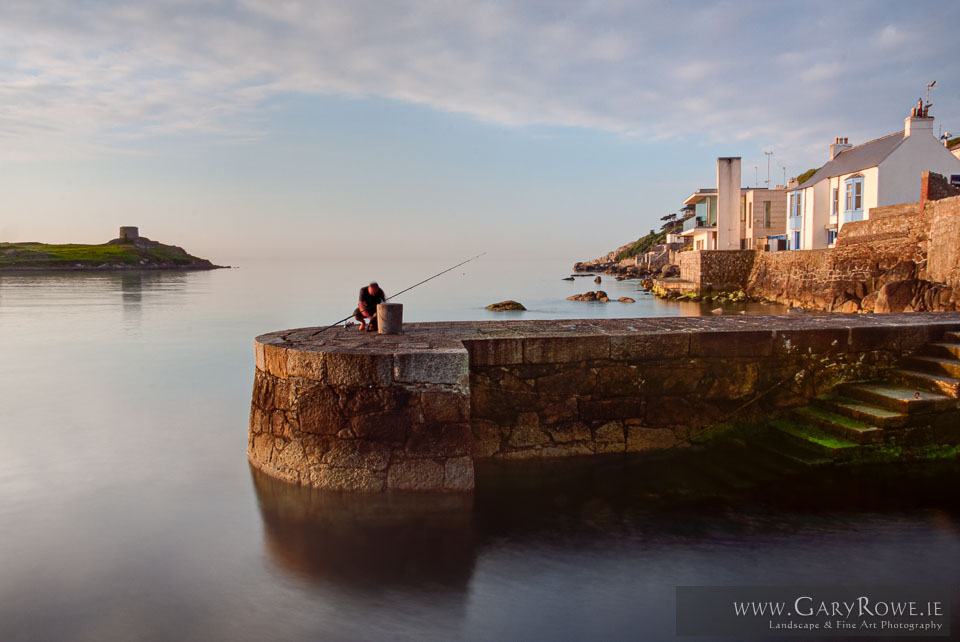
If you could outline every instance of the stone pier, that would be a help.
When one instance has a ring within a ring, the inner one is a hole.
[[[917,313],[885,315],[805,315],[406,324],[401,335],[383,335],[340,329],[305,328],[264,334],[255,340],[256,363],[247,454],[255,467],[276,478],[313,487],[351,491],[471,491],[474,483],[474,460],[489,458],[507,460],[634,453],[683,445],[692,432],[736,414],[739,420],[802,404],[842,382],[869,379],[926,343],[939,340],[946,331],[960,330],[960,313]]]

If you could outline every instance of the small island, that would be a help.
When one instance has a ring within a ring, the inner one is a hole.
[[[127,226],[121,227],[119,237],[103,244],[95,245],[73,244],[47,244],[36,242],[0,243],[0,271],[25,270],[116,270],[120,269],[165,270],[203,270],[227,267],[214,264],[210,261],[189,254],[181,247],[163,244],[139,235],[138,227]]]

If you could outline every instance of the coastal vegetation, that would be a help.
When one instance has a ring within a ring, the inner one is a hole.
[[[126,242],[118,239],[100,245],[70,244],[47,244],[36,242],[6,243],[0,241],[0,270],[7,269],[212,269],[218,267],[207,260],[191,255],[180,247],[167,245],[141,237],[133,241]]]
[[[659,220],[664,221],[659,231],[651,229],[649,233],[641,237],[631,244],[619,248],[614,258],[619,261],[644,254],[655,245],[665,243],[667,233],[678,233],[682,230],[683,222],[694,215],[694,211],[689,207],[685,207],[678,213],[670,213],[664,216]]]
[[[811,168],[797,176],[796,180],[797,180],[798,184],[802,184],[810,178],[817,172],[819,168]]]

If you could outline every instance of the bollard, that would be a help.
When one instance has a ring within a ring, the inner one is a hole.
[[[382,303],[377,305],[377,314],[378,330],[379,334],[402,334],[402,322],[403,304],[395,303]]]

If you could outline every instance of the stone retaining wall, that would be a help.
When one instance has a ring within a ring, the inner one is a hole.
[[[404,335],[372,335],[337,329],[321,334],[316,327],[258,336],[247,454],[254,465],[275,478],[320,488],[355,491],[414,490],[467,491],[473,487],[473,459],[520,459],[650,451],[684,443],[691,432],[736,413],[739,419],[802,403],[842,381],[869,378],[926,342],[939,339],[947,329],[960,329],[960,313],[871,316],[796,316],[407,324]]]
[[[954,189],[939,175],[923,172],[922,185],[923,201],[870,209],[869,220],[847,223],[840,229],[835,249],[758,253],[745,290],[753,297],[814,310],[853,312],[891,311],[956,310],[960,305],[960,195],[948,196]]]
[[[695,250],[685,252],[680,255],[680,279],[698,284],[702,291],[725,291],[742,289],[746,286],[757,253],[752,250]]]
[[[927,202],[924,212],[924,221],[927,228],[928,243],[926,273],[926,278],[931,281],[943,282],[956,293],[960,293],[960,195],[940,200]]]

